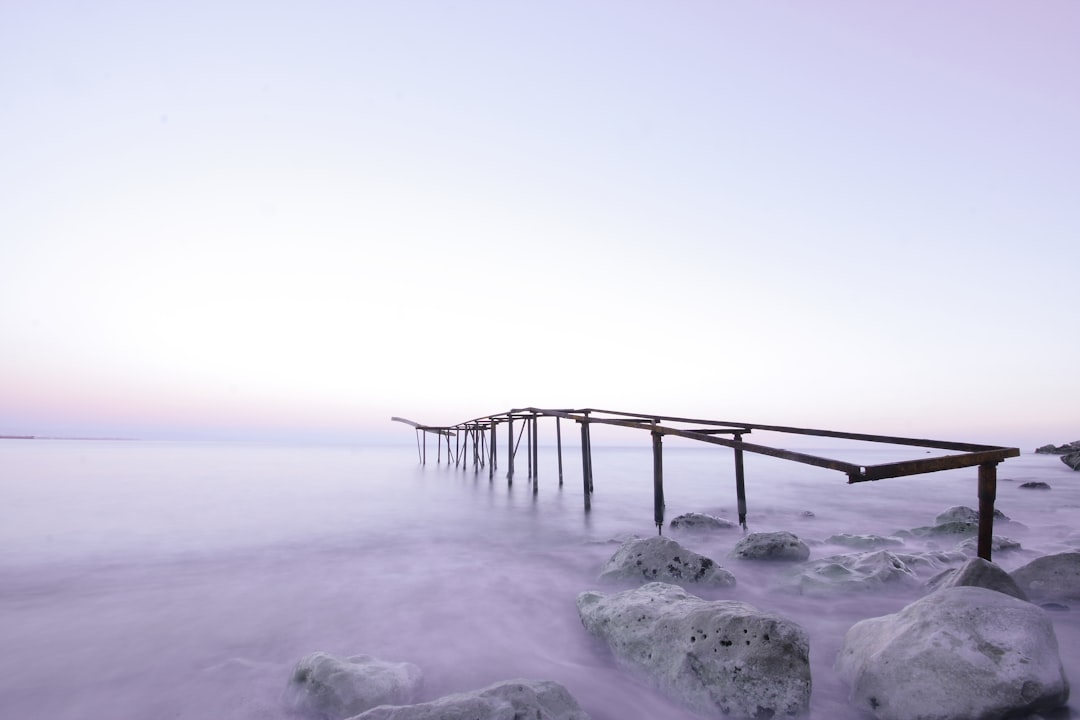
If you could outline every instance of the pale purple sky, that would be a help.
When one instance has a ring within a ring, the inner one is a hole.
[[[1080,345],[1074,321],[1080,298],[1080,4],[1073,2],[460,2],[45,2],[0,2],[0,434],[413,439],[390,415],[446,423],[518,406],[582,406],[1028,445],[1080,438]]]

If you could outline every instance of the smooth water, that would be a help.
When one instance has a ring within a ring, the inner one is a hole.
[[[515,677],[551,679],[564,683],[595,720],[692,717],[614,666],[605,648],[583,631],[573,602],[580,591],[598,588],[594,577],[623,537],[653,533],[652,460],[649,448],[594,448],[595,491],[590,512],[584,511],[578,450],[564,449],[564,485],[559,487],[556,455],[548,448],[541,452],[538,485],[529,483],[523,451],[510,485],[502,465],[494,476],[437,463],[432,447],[423,467],[413,447],[290,447],[223,444],[9,440],[0,448],[0,718],[80,718],[285,719],[279,698],[293,663],[312,650],[414,662],[425,672],[425,700]],[[852,550],[821,544],[832,533],[881,534],[932,524],[936,514],[954,505],[977,506],[975,468],[850,486],[836,473],[758,456],[746,457],[750,531],[790,530],[812,544],[812,559]],[[743,600],[794,619],[810,632],[813,683],[810,718],[858,718],[831,667],[846,629],[859,619],[897,611],[920,595],[913,588],[818,599],[775,589],[777,568],[726,559],[741,530],[679,541],[721,562],[739,580],[736,588],[699,595]],[[1026,455],[999,465],[998,507],[1015,521],[997,531],[1020,541],[1023,549],[994,556],[1009,571],[1040,555],[1080,548],[1080,478],[1053,456]],[[667,517],[699,510],[736,519],[731,451],[673,445],[664,452]],[[1080,680],[1080,608],[1051,613],[1070,682]],[[832,456],[869,464],[912,456],[886,451],[827,451]],[[1049,482],[1049,492],[1018,488],[1027,479]],[[933,547],[909,541],[905,553]]]

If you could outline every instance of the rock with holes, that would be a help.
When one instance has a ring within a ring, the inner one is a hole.
[[[556,682],[524,679],[516,679],[497,683],[477,691],[448,695],[431,702],[404,706],[383,705],[361,714],[351,720],[590,720],[588,716],[565,688]]]
[[[338,720],[349,717],[383,704],[406,704],[414,701],[422,687],[422,674],[418,667],[410,663],[387,662],[365,655],[354,656],[343,660],[322,652],[316,652],[302,658],[294,668],[284,695],[284,702],[290,710],[325,720]]]
[[[708,514],[694,512],[680,515],[670,521],[669,526],[672,531],[703,532],[732,529],[738,527],[737,523]]]
[[[855,706],[883,720],[966,720],[974,718],[993,720],[1013,715],[1043,712],[1063,706],[1068,700],[1069,690],[1052,625],[1043,609],[1001,593],[979,587],[952,587],[929,594],[895,614],[863,620],[848,630],[836,664],[837,672],[850,687],[850,700]]]
[[[799,625],[778,615],[763,612],[745,603],[733,601],[708,601],[690,594],[681,587],[663,583],[650,583],[636,589],[608,595],[595,592],[582,593],[576,602],[584,628],[607,644],[619,666],[647,680],[661,692],[692,710],[710,716],[722,714],[743,718],[765,718],[796,715],[807,711],[811,690],[808,635]]]
[[[751,533],[737,542],[730,554],[731,557],[741,559],[780,561],[803,561],[809,557],[810,549],[805,543],[792,533],[784,531],[770,532]]]
[[[1011,575],[1021,589],[1034,601],[1055,601],[1080,600],[1080,553],[1068,552],[1041,557],[1013,571]]]
[[[716,587],[733,587],[736,582],[734,576],[711,559],[689,550],[673,540],[662,536],[653,536],[646,538],[632,538],[624,542],[603,568],[599,579],[603,581],[617,581],[650,582],[655,581]]]
[[[985,588],[1006,594],[1021,600],[1028,601],[1027,597],[1010,575],[997,565],[984,559],[976,557],[969,560],[961,567],[944,571],[930,580],[926,585],[933,590],[943,590],[951,587],[972,586]]]

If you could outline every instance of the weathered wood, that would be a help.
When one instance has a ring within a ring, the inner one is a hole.
[[[662,442],[662,434],[658,432],[652,432],[653,463],[654,503],[654,521],[658,529],[658,534],[662,534],[665,510],[663,479]]]
[[[558,468],[558,472],[559,486],[562,487],[563,483],[563,469],[562,452],[560,418],[556,416],[556,432],[557,446]]]
[[[747,509],[744,472],[744,461],[742,448],[734,448],[734,453],[735,473],[737,502],[738,522],[745,532],[747,528],[747,520],[746,522]],[[737,435],[737,439],[742,437]]]
[[[992,548],[994,507],[996,496],[996,462],[987,462],[979,465],[978,482],[979,520],[977,553],[980,558],[991,561]]]

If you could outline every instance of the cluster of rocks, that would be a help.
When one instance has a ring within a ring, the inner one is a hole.
[[[1069,690],[1052,625],[1044,610],[1065,608],[1061,603],[1080,600],[1080,552],[1043,557],[1011,573],[973,555],[979,513],[960,505],[939,514],[932,525],[887,537],[838,535],[823,543],[854,548],[858,551],[809,561],[810,546],[790,532],[752,533],[741,539],[727,557],[736,561],[769,562],[788,567],[782,586],[797,592],[867,591],[900,585],[926,594],[897,613],[856,623],[846,634],[834,668],[850,688],[851,704],[883,720],[994,718],[1051,711],[1067,703]],[[702,599],[688,592],[690,587],[733,587],[736,579],[725,570],[723,583],[715,582],[721,565],[665,537],[627,539],[604,567],[600,579],[643,582],[641,586],[615,593],[585,592],[576,601],[584,628],[607,645],[616,664],[688,708],[703,715],[757,718],[799,715],[808,709],[811,687],[808,635],[796,622],[738,601]],[[914,553],[900,552],[905,537],[958,540],[957,549]],[[1019,548],[1018,542],[995,535],[995,551]],[[1018,525],[996,510],[1000,523]],[[933,572],[928,583],[919,578]],[[707,523],[693,522],[699,531]]]
[[[727,556],[737,563],[772,563],[795,592],[870,590],[903,584],[924,594],[897,613],[856,622],[846,633],[833,669],[850,688],[850,703],[881,720],[995,718],[1052,711],[1068,702],[1069,690],[1052,625],[1044,609],[1067,609],[1067,603],[1080,601],[1080,552],[1042,557],[1011,573],[958,550],[903,554],[904,537],[964,538],[977,528],[978,514],[969,508],[957,507],[938,515],[934,525],[889,537],[837,535],[822,543],[857,549],[853,552],[810,561],[810,546],[790,532],[747,533]],[[736,586],[735,575],[715,561],[663,536],[627,538],[602,568],[597,581],[632,586],[580,593],[575,604],[584,629],[606,645],[616,665],[695,713],[736,718],[774,718],[807,713],[812,689],[809,634],[793,620],[740,601],[705,599],[689,592],[693,586],[719,593]],[[476,720],[588,720],[588,716],[564,686],[547,680],[515,679],[421,703],[422,675],[418,666],[362,656],[341,659],[315,652],[297,663],[283,697],[288,709],[321,720],[432,720],[455,717]],[[672,528],[702,532],[726,530],[728,525],[698,515],[672,522]],[[918,578],[928,571],[935,573],[927,583]]]
[[[1073,470],[1080,470],[1080,440],[1058,446],[1050,444],[1037,448],[1035,452],[1041,454],[1053,454],[1060,455],[1062,461]]]
[[[476,720],[508,720],[514,718],[527,718],[539,720],[590,720],[565,687],[552,681],[517,679],[500,682],[478,690],[448,695],[429,702],[416,703],[422,684],[421,670],[413,664],[382,661],[368,656],[355,656],[343,660],[318,651],[300,660],[293,671],[284,694],[284,702],[291,711],[320,720],[442,720],[449,718],[470,718]]]

